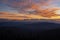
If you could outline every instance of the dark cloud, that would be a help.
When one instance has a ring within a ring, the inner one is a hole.
[[[15,9],[19,11],[19,12],[23,10],[24,12],[24,9],[29,8],[32,6],[33,3],[34,5],[37,4],[41,5],[42,6],[48,5],[48,2],[51,0],[2,0],[1,2],[5,4],[9,7],[15,8]]]

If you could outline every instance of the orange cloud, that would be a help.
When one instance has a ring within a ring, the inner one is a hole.
[[[38,20],[43,19],[55,19],[53,20],[58,19],[60,19],[60,16],[53,14],[53,12],[46,13],[48,12],[45,13],[47,14],[42,13],[36,14],[27,14],[19,13],[21,14],[18,13],[12,14],[9,12],[0,12],[1,16],[0,14],[0,18],[12,20],[19,20],[30,19],[28,20],[35,19],[40,19]],[[45,12],[44,10],[43,12]],[[52,16],[51,17],[51,15],[52,15]],[[55,16],[54,17],[54,15],[55,15]]]

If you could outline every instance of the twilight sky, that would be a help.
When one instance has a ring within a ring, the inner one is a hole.
[[[0,18],[3,18],[3,19],[12,19],[12,20],[24,20],[24,19],[54,19],[55,20],[55,19],[60,19],[60,15],[59,16],[60,12],[59,11],[60,11],[60,0],[0,0]],[[58,8],[59,9],[59,11],[58,10],[56,11],[56,8]],[[55,10],[55,12],[53,12],[53,10]],[[55,14],[55,12],[59,14]],[[51,11],[52,10],[52,11]],[[51,12],[50,11],[51,11]],[[46,14],[45,14],[46,13]]]
[[[26,9],[29,8],[33,5],[31,4],[37,5],[41,8],[44,7],[42,8],[47,8],[51,7],[49,8],[54,7],[60,7],[60,0],[0,0],[0,13],[2,11],[15,12],[23,12],[25,8]]]

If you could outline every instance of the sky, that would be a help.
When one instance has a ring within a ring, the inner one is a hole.
[[[27,14],[27,12],[31,11],[32,12],[34,11],[34,12],[37,11],[40,12],[41,10],[46,10],[46,9],[49,9],[50,10],[49,8],[54,8],[57,7],[57,8],[60,8],[60,0],[0,0],[0,12],[3,12],[3,15],[2,16],[0,15],[0,18],[9,18],[9,19],[12,18],[12,19],[17,19],[17,18],[20,19],[21,15],[23,15],[24,17],[23,17],[23,20],[25,18],[25,14]],[[30,14],[28,15],[26,15],[27,18],[33,18],[34,19],[34,18],[38,18],[39,19],[42,18],[40,15],[40,14],[42,15],[45,16],[46,14],[43,14],[48,12],[48,10],[47,11],[42,11],[42,13],[39,14],[39,13],[35,13],[39,15],[36,15],[35,14],[33,15],[33,13]],[[51,14],[47,14],[47,16],[49,17],[49,15],[51,15]],[[25,13],[25,14],[21,14],[21,13]],[[8,14],[6,12],[9,12]],[[9,13],[12,13],[12,14],[9,14]],[[58,17],[59,19],[60,17]],[[5,12],[5,15],[4,12]],[[10,17],[13,16],[13,17]],[[29,16],[29,15],[31,15]],[[17,16],[15,17],[15,16]],[[15,14],[16,13],[16,14]],[[14,15],[13,14],[14,14]],[[32,14],[32,15],[31,14]],[[53,18],[52,19],[53,19]],[[56,19],[56,18],[55,18]]]
[[[46,8],[50,7],[54,7],[55,6],[60,7],[60,0],[0,0],[0,13],[2,11],[15,12],[20,12],[25,11],[23,10],[29,8],[33,5],[32,4],[36,5],[35,4],[42,8],[42,7],[46,9]]]
[[[11,7],[7,7],[9,6],[7,5],[1,1],[0,2],[0,12],[16,12],[18,11],[13,8]]]

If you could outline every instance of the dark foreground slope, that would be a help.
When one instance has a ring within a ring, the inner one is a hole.
[[[24,40],[24,39],[28,39],[29,40],[29,39],[32,40],[34,39],[37,40],[37,39],[51,39],[54,38],[54,39],[58,40],[56,39],[58,36],[60,36],[60,24],[56,24],[56,23],[49,23],[49,22],[36,22],[34,23],[34,22],[33,23],[29,23],[29,22],[20,22],[20,21],[16,21],[17,22],[9,21],[9,22],[0,22],[0,36],[2,38],[5,40],[5,37],[6,39],[12,39],[13,38],[14,40],[16,40],[16,39],[23,39]],[[28,38],[30,38],[28,39]]]

